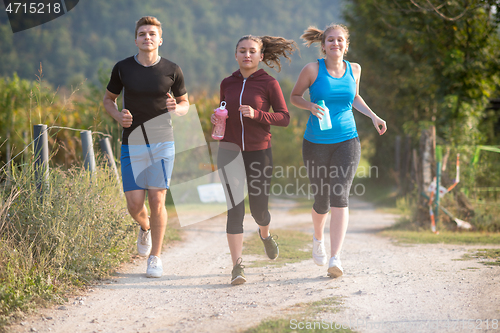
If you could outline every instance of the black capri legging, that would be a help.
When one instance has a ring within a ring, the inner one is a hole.
[[[245,178],[247,182],[250,210],[252,215],[258,225],[263,226],[267,226],[270,222],[271,218],[268,207],[271,180],[273,171],[272,152],[271,148],[257,151],[242,151],[243,163],[237,157],[240,151],[227,150],[219,147],[217,159],[219,174],[221,180],[224,188],[228,210],[226,232],[229,234],[238,234],[243,233],[243,222],[245,213],[244,192]]]
[[[350,190],[360,159],[361,149],[358,137],[343,142],[331,144],[317,144],[303,139],[303,160],[308,172],[308,175],[314,195],[314,201],[313,209],[319,214],[327,214],[331,207],[348,207]]]

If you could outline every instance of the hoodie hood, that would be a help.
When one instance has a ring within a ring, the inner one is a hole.
[[[264,69],[260,69],[258,70],[249,76],[250,77],[258,77],[264,75],[268,75],[266,71]],[[235,77],[239,78],[243,78],[242,74],[241,73],[239,68],[238,70],[232,73],[232,76]]]

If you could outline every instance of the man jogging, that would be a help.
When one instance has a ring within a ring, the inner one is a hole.
[[[135,36],[135,43],[139,50],[137,54],[119,62],[114,66],[105,94],[103,103],[106,110],[123,128],[121,154],[121,168],[123,185],[129,213],[140,226],[137,244],[138,253],[142,256],[149,256],[147,264],[147,277],[161,277],[163,270],[160,256],[167,220],[165,205],[166,192],[169,187],[175,153],[171,120],[171,115],[182,116],[188,112],[189,104],[182,71],[178,65],[158,55],[158,49],[162,42],[162,33],[161,24],[155,17],[147,16],[142,18],[136,23]],[[123,89],[123,109],[119,111],[116,102],[117,98]],[[150,209],[149,215],[145,205],[146,191]]]

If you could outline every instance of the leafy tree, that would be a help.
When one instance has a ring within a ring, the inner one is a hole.
[[[421,129],[431,124],[436,125],[438,137],[452,145],[477,144],[485,140],[477,126],[490,99],[498,90],[500,62],[500,40],[498,32],[500,1],[466,0],[455,1],[419,0],[353,0],[346,11],[345,17],[351,29],[352,58],[360,62],[363,68],[362,83],[362,93],[373,108],[388,121],[389,136],[376,140],[376,154],[371,162],[382,166],[392,154],[392,145],[386,143],[392,135],[409,134],[416,140]]]
[[[161,55],[171,59],[183,68],[189,90],[218,92],[220,81],[238,68],[234,59],[235,42],[242,36],[248,34],[260,35],[267,34],[298,40],[302,32],[310,25],[324,26],[340,19],[341,0],[313,0],[306,2],[299,0],[260,0],[250,1],[210,0],[199,1],[195,0],[178,1],[168,0],[150,0],[141,2],[129,0],[111,0],[107,1],[80,1],[76,7],[63,17],[34,28],[15,34],[11,32],[5,11],[0,11],[0,46],[2,57],[0,64],[0,76],[9,76],[16,71],[21,78],[33,79],[42,61],[46,80],[56,86],[75,86],[85,78],[94,83],[98,84],[98,69],[103,68],[110,72],[114,63],[138,51],[133,42],[135,23],[141,16],[150,15],[156,16],[162,23],[164,44],[160,49]],[[286,65],[277,77],[295,80],[304,63],[315,59],[315,50],[304,49],[301,58],[296,54],[290,66]]]

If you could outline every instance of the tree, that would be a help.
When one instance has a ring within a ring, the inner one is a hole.
[[[490,98],[499,90],[500,42],[498,31],[500,20],[500,0],[463,0],[449,1],[425,0],[354,0],[345,12],[345,17],[351,29],[351,40],[353,56],[363,67],[362,89],[370,105],[388,120],[389,136],[397,134],[408,134],[417,139],[422,128],[432,124],[436,125],[438,137],[451,145],[478,144],[485,140],[477,127]],[[372,162],[382,165],[392,153],[391,145],[382,144],[388,137],[376,141],[377,152]]]

